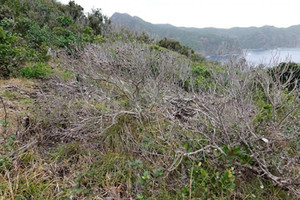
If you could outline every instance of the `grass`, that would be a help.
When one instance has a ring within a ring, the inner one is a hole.
[[[58,63],[57,66],[52,70],[53,74],[57,75],[59,78],[65,82],[70,82],[75,80],[75,76],[73,72],[67,69],[63,69]],[[52,65],[56,65],[55,63]]]
[[[0,94],[3,98],[4,103],[6,107],[7,113],[7,120],[6,129],[9,134],[14,133],[18,131],[18,127],[20,127],[20,118],[22,118],[28,114],[28,110],[34,105],[35,100],[29,96],[36,93],[35,83],[30,80],[22,78],[10,78],[12,79],[0,80]],[[4,109],[2,104],[0,107],[0,122],[4,121]]]
[[[64,199],[72,197],[76,199],[91,199],[96,198],[99,194],[103,194],[107,197],[117,198],[135,196],[135,185],[139,184],[139,195],[140,199],[149,197],[151,199],[166,199],[188,197],[189,185],[183,186],[181,191],[173,191],[169,189],[170,184],[168,179],[163,178],[164,174],[163,170],[158,168],[150,162],[146,160],[136,160],[133,155],[121,153],[107,152],[99,152],[99,150],[87,147],[77,142],[56,145],[50,149],[50,152],[43,155],[43,148],[31,148],[15,157],[16,162],[12,162],[4,167],[4,171],[0,172],[0,197],[7,199]],[[288,195],[279,188],[274,187],[270,182],[263,182],[264,188],[260,188],[260,178],[256,181],[248,182],[238,185],[239,190],[243,195],[243,199],[291,199]],[[198,191],[195,189],[201,186],[196,182],[211,181],[204,184],[212,184],[216,177],[211,174],[219,175],[214,169],[210,169],[207,175],[201,170],[199,172],[202,176],[198,176],[198,169],[206,169],[201,167],[196,168],[191,176],[193,183],[193,195],[198,195],[197,192],[206,191],[205,187]],[[230,190],[234,194],[223,198],[216,197],[215,199],[231,199],[234,195],[236,190]],[[150,189],[157,192],[155,193],[150,192]],[[12,145],[18,145],[17,141]],[[208,178],[201,180],[203,176]],[[215,190],[220,192],[219,187]]]

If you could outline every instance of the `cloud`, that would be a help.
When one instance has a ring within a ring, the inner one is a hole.
[[[101,8],[104,14],[110,16],[115,12],[120,12],[141,17],[143,19],[152,23],[169,23],[177,26],[194,27],[218,27],[220,28],[258,26],[271,25],[279,27],[286,27],[293,25],[300,24],[298,16],[298,0],[137,0],[76,0],[74,1],[84,7],[86,11],[90,11],[93,8]],[[68,3],[69,0],[59,0],[64,3]]]

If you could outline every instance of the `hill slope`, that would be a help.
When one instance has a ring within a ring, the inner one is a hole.
[[[299,93],[300,65],[293,63],[283,63],[276,67],[266,70],[260,67],[249,71],[246,63],[233,61],[224,66],[196,58],[185,51],[192,51],[174,41],[164,41],[167,45],[154,44],[139,35],[126,30],[115,30],[98,9],[85,16],[81,6],[71,1],[66,6],[53,0],[1,0],[0,5],[0,199],[10,200],[21,199],[140,199],[247,199],[251,198],[268,200],[299,199],[300,195],[299,175],[300,171],[299,147],[300,135],[300,102]]]
[[[111,21],[116,24],[121,24],[135,31],[145,31],[160,38],[165,37],[173,38],[188,46],[206,55],[215,54],[237,53],[242,49],[265,49],[283,47],[300,47],[300,25],[294,26],[287,28],[277,28],[272,26],[241,28],[222,29],[218,28],[192,28],[178,27],[167,24],[152,24],[143,20],[137,16],[133,17],[127,14],[116,13],[111,17]]]

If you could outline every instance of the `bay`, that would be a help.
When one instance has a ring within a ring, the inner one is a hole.
[[[237,54],[217,55],[213,55],[207,56],[207,59],[217,61],[223,63],[227,62],[230,58],[245,58],[246,62],[250,65],[252,65],[256,66],[262,64],[266,66],[273,66],[278,64],[282,62],[293,62],[300,63],[300,48],[277,48],[275,49],[271,49],[267,50],[263,49],[244,49],[242,54],[241,55]]]
[[[256,49],[248,50],[244,50],[244,56],[247,62],[251,64],[257,65],[261,64],[268,65],[272,65],[277,64],[281,62],[293,62],[300,63],[300,48],[276,48],[278,49],[266,50],[260,50]]]

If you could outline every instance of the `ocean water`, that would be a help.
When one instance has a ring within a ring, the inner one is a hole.
[[[207,59],[212,60],[218,61],[223,63],[227,62],[230,58],[245,58],[247,63],[251,65],[256,66],[262,64],[266,66],[273,66],[278,64],[282,62],[293,62],[300,63],[300,48],[279,48],[275,49],[268,50],[256,49],[244,49],[242,55],[235,54],[219,55],[213,55],[207,56]]]
[[[289,61],[293,62],[300,63],[300,48],[276,48],[278,49],[266,50],[259,50],[255,49],[249,50],[244,50],[243,53],[245,58],[248,63],[255,65],[263,64],[266,65],[272,65],[277,64],[281,62],[289,62]]]

